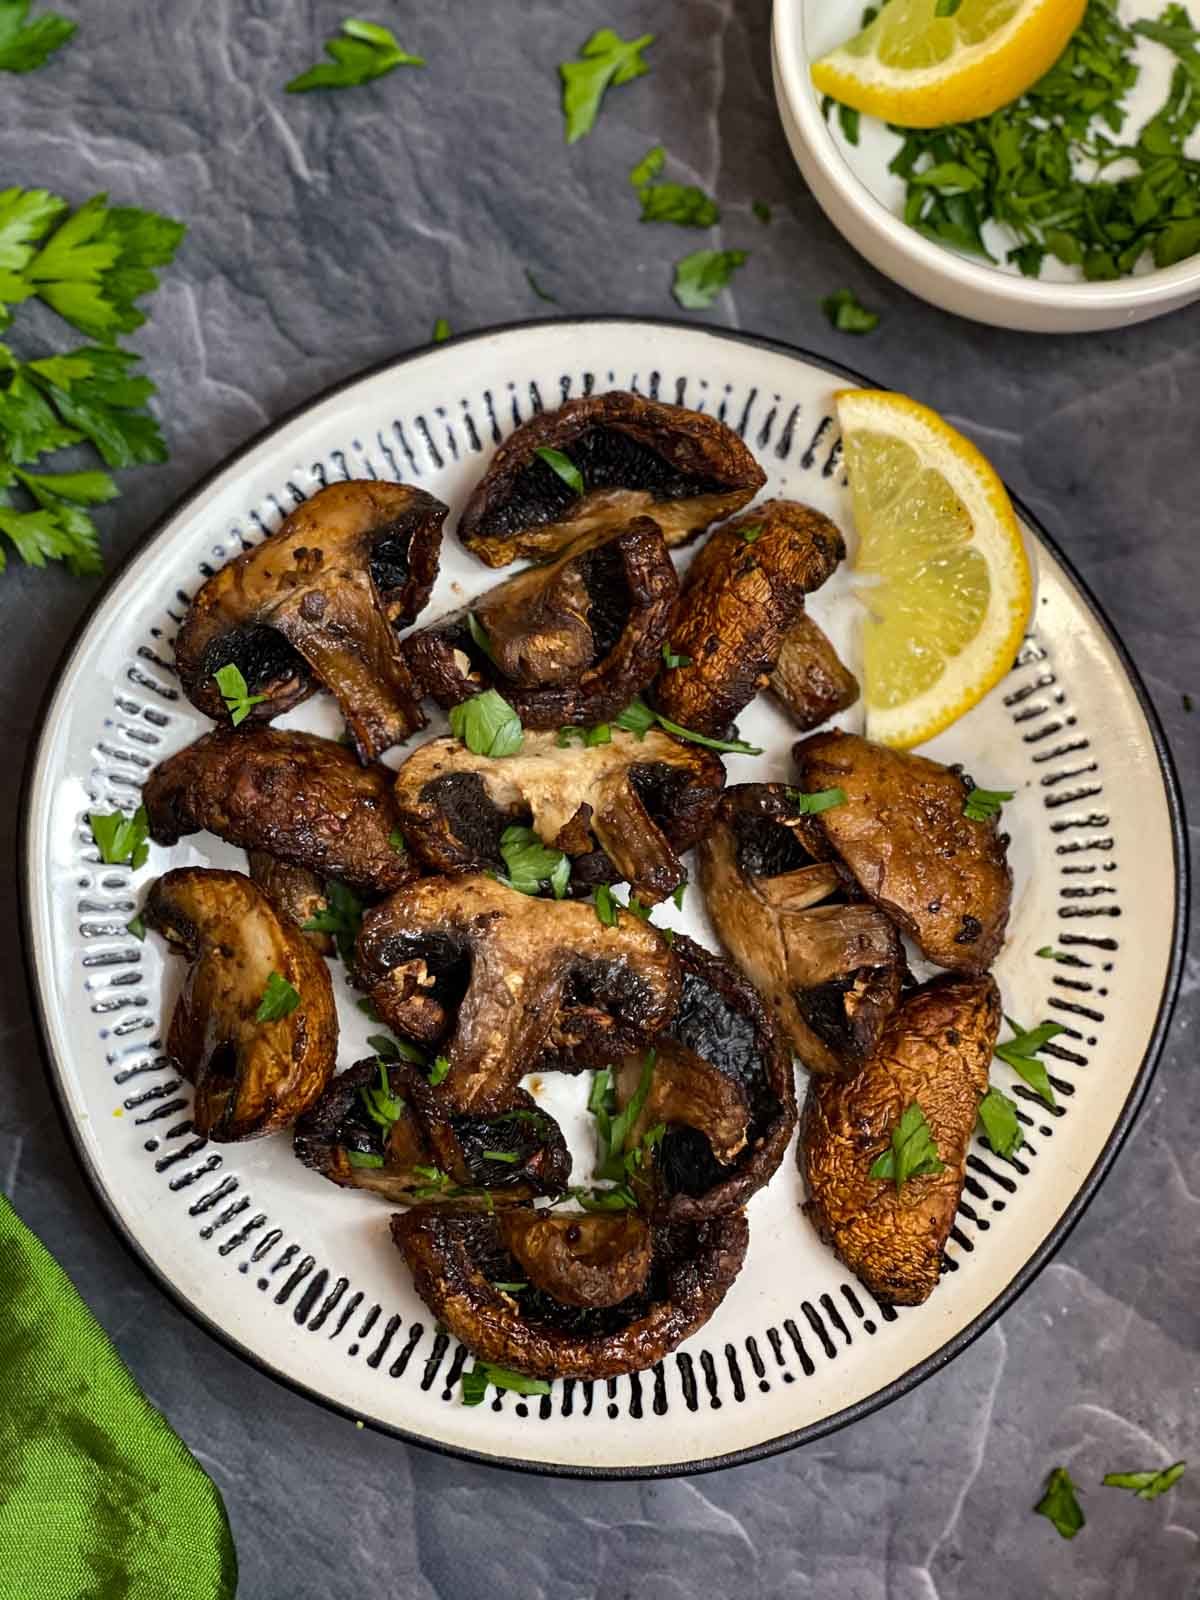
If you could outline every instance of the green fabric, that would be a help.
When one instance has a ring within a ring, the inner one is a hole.
[[[238,1569],[226,1513],[218,1490],[162,1416],[146,1399],[60,1267],[0,1194],[0,1600],[233,1600]]]

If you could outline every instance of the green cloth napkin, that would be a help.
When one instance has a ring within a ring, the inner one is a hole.
[[[238,1564],[221,1494],[159,1412],[150,1405],[63,1271],[0,1194],[0,1600],[233,1600]]]

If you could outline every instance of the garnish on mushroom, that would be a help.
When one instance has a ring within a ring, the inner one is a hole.
[[[216,729],[155,766],[142,791],[154,842],[172,846],[182,836],[204,829],[247,851],[263,851],[280,861],[367,892],[388,893],[414,878],[418,868],[403,845],[392,790],[393,774],[382,766],[363,767],[343,745],[308,733],[260,726],[237,730]]]
[[[717,418],[616,390],[568,402],[556,411],[539,413],[517,429],[499,449],[464,510],[458,529],[463,544],[490,566],[503,566],[520,556],[535,558],[554,554],[596,529],[618,526],[646,513],[659,525],[669,546],[677,545],[745,505],[765,482],[765,474],[740,438]]]
[[[585,888],[593,883],[626,880],[644,904],[658,903],[686,879],[678,854],[691,847],[709,826],[724,780],[724,766],[714,754],[652,728],[643,738],[613,727],[609,743],[584,747],[549,733],[526,734],[520,754],[501,758],[480,757],[451,737],[426,741],[399,769],[395,792],[402,830],[413,851],[438,872],[504,868],[499,843],[505,827],[527,822],[545,844],[567,852]]]
[[[314,950],[323,956],[334,956],[336,946],[331,934],[306,926],[328,910],[328,897],[321,877],[307,869],[281,861],[263,850],[248,850],[247,855],[249,877],[279,911],[299,927]]]
[[[714,828],[699,847],[700,881],[717,933],[735,961],[757,989],[805,1067],[816,1073],[852,1074],[871,1053],[899,997],[905,966],[899,935],[890,920],[872,904],[844,902],[841,872],[831,863],[814,861],[799,833],[795,806],[783,785],[740,785],[724,794]]]
[[[321,683],[336,696],[361,760],[369,761],[425,725],[411,675],[400,654],[395,629],[410,623],[426,604],[437,570],[445,506],[419,489],[378,481],[351,481],[326,487],[291,513],[277,532],[218,571],[195,595],[175,641],[176,662],[183,690],[196,707],[220,723],[228,717],[215,673],[226,664],[238,667],[255,702],[247,715],[259,721],[279,715],[308,697]]]
[[[296,928],[281,918],[264,895],[243,874],[215,869],[185,868],[167,872],[152,885],[143,910],[145,924],[163,934],[185,957],[190,966],[169,1025],[166,1048],[195,1089],[193,1120],[198,1133],[221,1142],[261,1136],[291,1125],[322,1093],[335,1064],[338,1030],[329,969]]]
[[[828,637],[810,615],[802,613],[784,635],[766,687],[784,706],[800,731],[816,728],[855,703],[861,693],[857,679],[841,661]]]
[[[456,1110],[486,1116],[512,1108],[515,1088],[553,1032],[575,1034],[571,1042],[583,1063],[602,1051],[609,1059],[636,1048],[671,1018],[679,992],[679,969],[673,955],[656,930],[629,916],[616,927],[602,926],[590,905],[575,901],[546,901],[525,896],[485,876],[425,879],[403,889],[365,915],[358,945],[358,974],[380,1016],[399,1033],[438,1045],[450,1066],[439,1091]]]
[[[846,552],[838,528],[823,514],[796,502],[772,499],[724,525],[709,537],[690,569],[671,632],[671,651],[681,661],[663,671],[654,693],[655,704],[669,718],[699,733],[719,737],[727,731],[739,711],[769,682],[785,638],[804,612],[804,597],[824,584]]]
[[[988,1080],[991,1059],[1001,1017],[999,993],[991,977],[969,979],[944,976],[912,992],[891,1017],[874,1053],[853,1079],[813,1078],[804,1110],[798,1156],[809,1194],[805,1209],[821,1236],[877,1299],[885,1303],[918,1304],[928,1298],[939,1280],[942,1254],[963,1189],[967,1151]],[[907,1108],[916,1103],[924,1117],[941,1167],[902,1183],[871,1176],[871,1168],[892,1143],[892,1136]]]
[[[657,675],[678,589],[678,579],[657,523],[639,516],[622,529],[595,529],[549,565],[527,569],[483,594],[472,604],[408,636],[403,645],[406,661],[427,693],[446,709],[488,686],[496,686],[529,729],[549,729],[571,724],[591,726],[613,718]]]
[[[650,1227],[650,1265],[641,1285],[617,1303],[580,1304],[578,1291],[572,1299],[560,1299],[535,1283],[503,1237],[515,1224],[506,1211],[491,1215],[455,1206],[419,1206],[392,1218],[392,1235],[412,1272],[417,1293],[440,1323],[482,1360],[537,1377],[602,1379],[644,1369],[665,1357],[712,1316],[740,1271],[748,1244],[748,1224],[740,1211],[699,1223],[675,1223]],[[583,1275],[560,1258],[551,1266],[543,1251],[540,1262],[544,1278],[569,1293],[583,1281]],[[613,1293],[635,1275],[626,1265],[611,1281]],[[636,1247],[616,1252],[635,1267],[640,1257]],[[501,1285],[524,1281],[527,1286],[514,1294]],[[598,1273],[588,1287],[600,1294]],[[584,1218],[567,1224],[582,1227]]]
[[[809,819],[864,893],[912,937],[928,960],[954,971],[979,974],[991,965],[1002,945],[1012,897],[1012,874],[1007,862],[1008,836],[999,832],[995,820],[975,821],[963,813],[972,785],[959,771],[927,758],[875,744],[860,737],[834,731],[811,736],[794,747],[801,791],[811,793],[837,787],[844,792],[845,802]]]

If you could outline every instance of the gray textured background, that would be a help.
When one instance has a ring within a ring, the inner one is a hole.
[[[124,476],[122,500],[100,514],[114,566],[181,492],[252,432],[332,381],[424,340],[440,314],[458,331],[541,314],[524,269],[559,297],[561,312],[671,312],[671,261],[704,241],[687,230],[641,226],[624,175],[652,141],[668,144],[672,176],[704,183],[724,208],[719,243],[754,251],[712,321],[789,340],[862,367],[962,421],[1074,559],[1131,648],[1169,733],[1187,792],[1200,782],[1196,717],[1184,713],[1183,692],[1200,697],[1200,449],[1200,307],[1130,331],[1060,340],[993,331],[942,315],[872,273],[824,220],[795,171],[776,120],[770,86],[767,0],[693,0],[670,7],[629,0],[451,0],[438,8],[385,0],[369,9],[430,65],[339,95],[284,96],[283,82],[312,62],[346,10],[344,0],[61,0],[82,21],[79,36],[47,70],[1,84],[2,183],[52,187],[78,202],[96,190],[185,219],[192,230],[136,344],[159,387],[171,463]],[[150,1394],[224,1490],[240,1551],[243,1600],[298,1596],[479,1600],[702,1595],[708,1600],[952,1600],[1044,1595],[1168,1600],[1200,1594],[1200,1455],[1196,1433],[1200,1315],[1200,1083],[1195,1064],[1198,974],[1193,956],[1163,1065],[1123,1157],[1074,1236],[1018,1305],[953,1365],[890,1409],[799,1453],[699,1480],[645,1485],[555,1483],[459,1464],[353,1428],[246,1368],[176,1312],[118,1246],[70,1157],[51,1104],[19,958],[14,911],[1,970],[0,1181],[23,1215],[55,1251]],[[58,572],[10,569],[0,580],[0,823],[13,849],[20,777],[43,688],[94,587]],[[555,67],[601,25],[659,33],[651,75],[612,95],[593,135],[570,151],[562,144]],[[1072,1545],[1028,1512],[1048,1467],[1064,1459],[1089,1487],[1111,1468],[1162,1464],[1192,1452],[1193,1474],[1153,1505],[1098,1488],[1087,1496],[1090,1525]],[[859,342],[833,332],[817,301],[843,284],[884,314],[878,333]],[[753,198],[774,206],[769,228],[751,218]]]

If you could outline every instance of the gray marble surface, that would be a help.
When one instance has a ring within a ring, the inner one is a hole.
[[[4,81],[0,117],[4,182],[157,207],[189,222],[189,238],[135,343],[159,387],[171,463],[124,476],[120,501],[100,514],[110,564],[129,554],[175,497],[256,429],[331,382],[426,339],[438,315],[460,330],[542,314],[525,269],[558,297],[561,312],[671,312],[671,261],[703,241],[677,228],[639,226],[624,175],[651,142],[667,143],[675,174],[705,184],[724,207],[713,241],[754,252],[711,321],[793,341],[918,395],[965,424],[1078,565],[1132,649],[1169,734],[1187,793],[1200,784],[1199,716],[1185,713],[1183,694],[1200,699],[1200,450],[1200,306],[1128,332],[1054,339],[995,331],[948,317],[875,275],[827,224],[793,167],[773,109],[766,0],[690,0],[670,8],[625,0],[498,0],[431,7],[391,0],[371,10],[430,65],[342,95],[285,97],[282,83],[314,60],[345,9],[331,0],[95,0],[87,7],[62,4],[81,21],[78,39],[44,72]],[[1200,1077],[1195,1068],[1200,972],[1193,954],[1163,1064],[1122,1158],[1074,1235],[1018,1304],[955,1363],[887,1410],[803,1451],[699,1480],[629,1485],[542,1481],[454,1462],[354,1428],[246,1368],[174,1310],[117,1244],[68,1152],[50,1101],[12,914],[0,974],[0,1183],[62,1261],[153,1401],[161,1406],[224,1492],[240,1550],[243,1600],[378,1593],[414,1600],[634,1595],[860,1600],[999,1600],[1007,1595],[1160,1599],[1200,1595],[1200,1256]],[[0,826],[15,849],[19,780],[45,684],[95,585],[13,566],[0,579]],[[562,144],[555,66],[600,25],[659,33],[651,75],[613,94],[593,136],[570,150]],[[1097,1490],[1086,1532],[1069,1545],[1029,1511],[1048,1466],[1063,1460],[1088,1484],[1115,1465],[1161,1464],[1192,1453],[1197,1466],[1169,1496],[1152,1504]],[[834,333],[817,302],[843,284],[884,317],[865,341]],[[769,228],[752,219],[753,199],[774,207]]]

